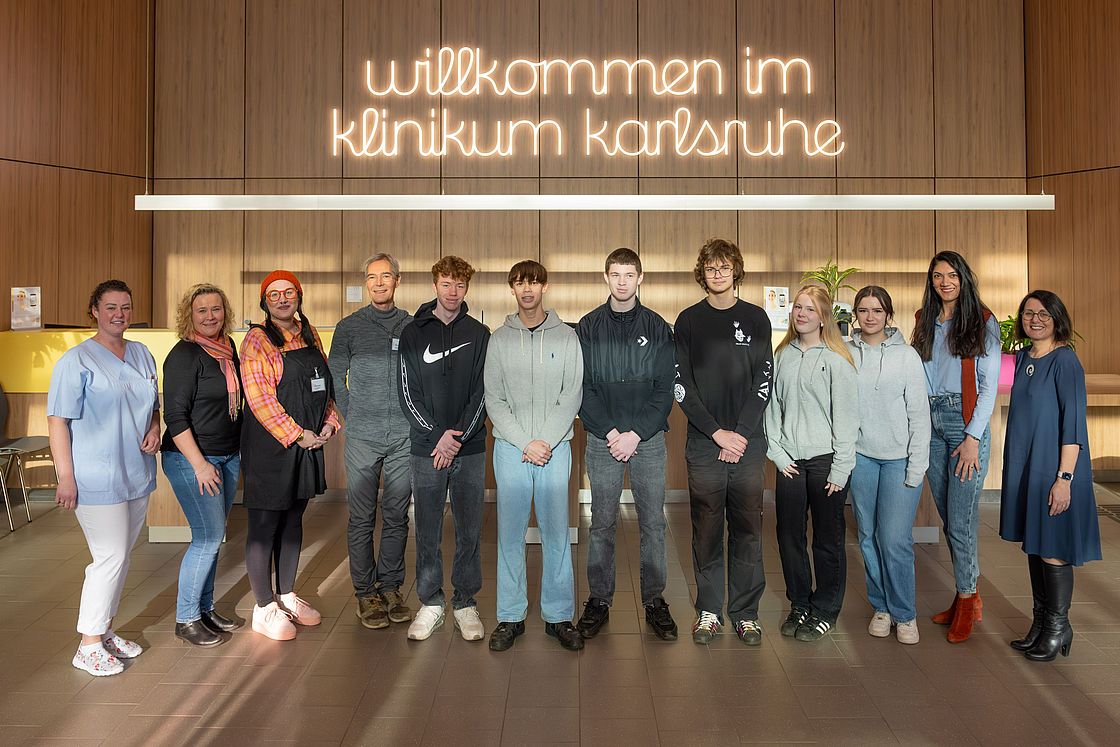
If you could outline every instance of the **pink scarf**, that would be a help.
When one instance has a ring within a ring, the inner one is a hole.
[[[224,336],[217,340],[211,340],[191,331],[189,340],[199,345],[212,357],[217,360],[226,380],[227,390],[229,397],[229,414],[232,421],[237,422],[241,406],[241,387],[233,361],[233,350],[232,345],[228,338]]]

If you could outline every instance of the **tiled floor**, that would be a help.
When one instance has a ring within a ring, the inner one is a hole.
[[[619,540],[619,588],[609,626],[578,655],[558,649],[531,608],[528,631],[508,653],[491,653],[484,643],[462,642],[449,623],[427,642],[409,642],[403,625],[379,632],[362,629],[354,616],[345,545],[346,505],[337,498],[317,501],[308,512],[298,591],[323,612],[324,624],[287,643],[270,642],[243,629],[224,647],[195,650],[173,638],[172,628],[180,546],[142,543],[136,548],[116,628],[137,637],[148,648],[121,676],[96,680],[70,666],[77,638],[73,630],[87,550],[72,514],[34,503],[36,521],[0,535],[0,744],[253,744],[277,739],[306,744],[504,744],[576,742],[613,745],[814,742],[833,744],[1120,744],[1120,523],[1101,517],[1106,560],[1079,570],[1072,620],[1078,634],[1070,658],[1051,664],[1028,663],[1005,643],[1026,628],[1031,599],[1023,555],[993,534],[998,508],[984,506],[982,548],[984,618],[971,642],[952,647],[926,617],[950,601],[951,576],[945,546],[920,546],[917,560],[921,643],[913,648],[866,635],[868,610],[854,529],[849,527],[847,603],[834,634],[817,644],[795,642],[777,634],[786,604],[773,534],[772,506],[767,506],[766,589],[761,615],[767,633],[761,649],[748,649],[726,632],[709,647],[655,640],[644,631],[635,594],[638,571],[637,525],[632,508],[625,506]],[[671,534],[667,598],[683,631],[690,625],[691,563],[687,504],[668,506]],[[244,512],[235,507],[219,570],[219,608],[245,615],[251,604],[242,565]],[[493,506],[489,506],[484,533],[484,587],[478,602],[488,628],[493,625],[496,545]],[[584,599],[587,515],[582,518],[576,582]],[[530,550],[530,578],[539,572],[539,550]]]

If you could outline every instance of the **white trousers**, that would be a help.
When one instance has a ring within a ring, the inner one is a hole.
[[[144,525],[149,497],[145,497],[126,502],[110,505],[76,506],[75,513],[85,536],[93,561],[86,567],[76,631],[87,636],[98,636],[106,633],[117,610],[129,567],[130,553]]]

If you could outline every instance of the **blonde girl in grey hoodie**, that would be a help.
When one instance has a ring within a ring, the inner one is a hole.
[[[880,286],[866,286],[856,293],[854,308],[860,331],[853,332],[851,345],[859,375],[860,430],[856,445],[856,462],[851,479],[852,498],[866,574],[868,599],[874,611],[867,631],[874,637],[887,638],[893,626],[900,643],[915,644],[919,641],[915,607],[915,571],[912,528],[929,457],[931,423],[922,360],[897,329],[889,326],[894,314],[891,296]]]
[[[851,353],[840,334],[832,313],[832,300],[823,288],[811,285],[801,288],[794,297],[788,333],[775,352],[774,392],[764,420],[769,457],[779,472],[776,487],[777,540],[791,610],[781,628],[781,634],[805,641],[819,640],[833,628],[843,602],[846,567],[844,547],[845,524],[844,511],[849,477],[855,461],[855,445],[859,427],[857,376]],[[811,511],[813,527],[813,568],[817,577],[815,590],[807,545],[807,519]]]

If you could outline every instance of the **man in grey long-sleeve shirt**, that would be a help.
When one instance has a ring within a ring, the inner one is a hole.
[[[409,424],[400,407],[398,395],[399,341],[402,329],[412,321],[411,315],[395,306],[394,295],[400,281],[399,263],[390,255],[382,253],[372,255],[363,265],[365,284],[372,302],[346,317],[336,326],[328,361],[335,384],[335,403],[347,426],[345,457],[348,485],[349,519],[347,535],[351,577],[358,603],[357,615],[363,626],[372,629],[388,627],[389,622],[408,622],[412,615],[399,592],[404,580],[404,555],[408,531],[408,507],[411,494],[409,467]],[[380,553],[375,560],[374,537],[379,485],[384,472],[384,484],[381,499],[383,518]]]

